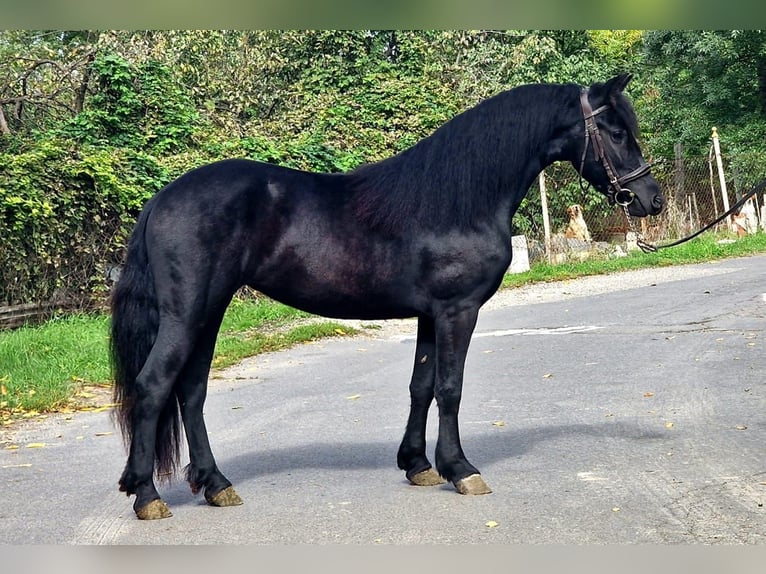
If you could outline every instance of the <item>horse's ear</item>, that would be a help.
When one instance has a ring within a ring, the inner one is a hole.
[[[631,74],[625,73],[614,77],[603,84],[596,84],[591,87],[592,92],[600,102],[614,106],[617,104],[623,91],[632,78]]]
[[[595,105],[608,104],[615,105],[620,98],[620,96],[632,78],[632,74],[626,73],[615,76],[604,83],[595,83],[590,88],[590,92],[593,98]]]
[[[626,87],[632,79],[632,74],[628,73],[624,73],[614,77],[605,84],[605,90],[610,99],[623,92]]]

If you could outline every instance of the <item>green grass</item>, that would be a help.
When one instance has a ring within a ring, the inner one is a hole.
[[[0,419],[8,422],[16,415],[53,411],[71,408],[73,398],[85,388],[92,385],[109,385],[111,381],[108,347],[110,319],[105,315],[87,315],[83,314],[57,318],[41,325],[24,327],[11,331],[0,332]],[[326,337],[352,334],[354,330],[329,321],[314,322],[298,325],[293,323],[310,315],[262,297],[247,297],[234,300],[227,311],[218,338],[213,366],[221,368],[234,364],[243,358],[267,351],[283,349],[296,344]]]
[[[42,325],[0,332],[0,420],[7,423],[17,415],[71,408],[73,398],[89,385],[110,385],[110,373],[108,350],[109,317],[104,315],[73,315],[54,319]],[[219,334],[213,366],[223,368],[258,353],[283,349],[301,342],[353,332],[333,322],[303,322],[309,315],[262,297],[243,297],[234,300],[227,311]],[[760,233],[729,244],[718,244],[715,237],[706,235],[686,244],[651,254],[633,253],[622,259],[594,260],[556,265],[536,264],[526,273],[506,276],[503,286],[509,288],[531,283],[566,279],[648,267],[687,264],[766,252],[766,234]]]
[[[23,411],[45,411],[63,407],[84,383],[101,383],[109,380],[108,345],[108,318],[104,316],[75,315],[52,320],[41,326],[21,328],[13,331],[0,332],[0,410],[4,412]]]
[[[560,264],[536,263],[527,272],[505,276],[503,283],[504,289],[531,283],[571,279],[585,276],[618,272],[644,268],[698,263],[726,258],[751,255],[759,253],[766,253],[766,233],[759,233],[739,239],[733,243],[718,243],[719,237],[711,235],[703,235],[679,246],[662,249],[655,253],[631,252],[627,257],[608,259],[590,259],[580,262],[569,262]]]
[[[235,364],[244,358],[266,352],[281,350],[301,343],[334,336],[352,334],[357,331],[337,323],[324,321],[317,323],[295,326],[283,333],[266,333],[250,330],[225,334],[219,338],[213,363],[213,368],[222,368]]]

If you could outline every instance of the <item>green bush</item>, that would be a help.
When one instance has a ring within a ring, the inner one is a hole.
[[[61,139],[46,139],[31,145],[24,151],[0,154],[0,216],[0,302],[11,304],[53,300],[71,302],[84,302],[103,293],[106,287],[106,267],[120,260],[125,239],[142,205],[166,180],[166,171],[152,156],[127,149],[102,149],[77,145]]]

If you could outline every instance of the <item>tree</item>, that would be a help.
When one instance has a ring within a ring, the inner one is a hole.
[[[716,125],[729,140],[730,149],[742,151],[760,147],[766,136],[766,60],[766,34],[761,30],[690,31],[655,31],[646,33],[644,41],[646,61],[645,71],[653,87],[647,109],[658,129],[652,136],[652,144],[666,154],[671,156],[673,144],[678,140],[690,150],[702,153],[707,151],[711,128]]]
[[[0,32],[0,134],[7,136],[17,133],[25,133],[50,127],[51,123],[78,113],[83,109],[86,91],[90,78],[90,65],[95,55],[92,46],[93,32],[41,31],[13,30]]]

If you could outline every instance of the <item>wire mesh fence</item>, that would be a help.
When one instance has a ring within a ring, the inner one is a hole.
[[[532,187],[521,205],[513,222],[513,234],[525,236],[530,262],[545,260],[555,263],[597,255],[619,256],[636,247],[635,236],[621,206],[609,206],[604,196],[592,189],[582,188],[578,175],[571,165],[560,163],[548,167]],[[721,173],[714,155],[678,157],[660,160],[651,171],[666,197],[666,207],[659,216],[635,219],[634,224],[649,243],[666,243],[689,235],[714,221],[766,175],[766,155],[752,154],[721,158]],[[742,207],[739,213],[715,226],[714,230],[740,236],[766,228],[766,216],[763,196],[755,196]],[[541,186],[545,191],[545,196],[541,196]]]

